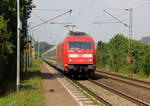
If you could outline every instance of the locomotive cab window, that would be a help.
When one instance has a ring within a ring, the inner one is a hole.
[[[69,42],[69,49],[72,50],[91,50],[91,43],[89,42]]]

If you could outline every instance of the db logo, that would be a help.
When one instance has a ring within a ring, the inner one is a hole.
[[[78,54],[79,59],[80,58],[84,56],[82,54]]]
[[[83,62],[85,60],[79,59],[78,58],[77,62]]]

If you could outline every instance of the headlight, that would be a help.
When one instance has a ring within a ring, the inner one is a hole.
[[[87,59],[88,62],[92,62],[93,59]]]
[[[73,59],[68,59],[69,62],[73,62],[75,60]]]
[[[92,54],[83,54],[83,57],[90,58],[92,58]]]
[[[69,56],[67,57],[74,58],[78,57],[78,55],[76,54],[69,54]]]

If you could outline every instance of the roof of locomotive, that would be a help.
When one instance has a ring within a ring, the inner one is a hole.
[[[68,33],[68,37],[90,37],[90,35],[88,35],[88,34],[84,32],[80,32],[76,31],[76,32],[71,31]]]
[[[71,41],[69,40],[74,41],[93,41],[94,42],[93,38],[89,35],[84,32],[79,32],[75,31],[77,32],[70,31],[68,34],[68,36],[63,40],[66,41]]]

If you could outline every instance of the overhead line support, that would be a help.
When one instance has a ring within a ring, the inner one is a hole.
[[[128,25],[116,17],[112,15],[108,12],[105,10],[103,10],[105,13],[109,15],[115,19],[120,23],[121,23],[125,26],[129,28],[129,25]]]
[[[48,22],[58,18],[68,13],[70,13],[71,15],[72,10],[72,9],[68,11],[57,16],[46,21],[44,21],[44,22],[34,26],[31,28],[33,29],[46,23],[48,23]]]
[[[130,69],[131,60],[132,62],[131,57],[131,47],[132,33],[132,22],[133,16],[132,18],[133,12],[133,8],[129,8],[131,9],[125,9],[125,10],[130,12],[129,21],[129,25],[128,25],[116,17],[112,15],[108,12],[105,10],[103,10],[104,12],[112,17],[120,23],[122,23],[124,26],[129,28],[129,50],[128,52],[130,60],[129,64],[130,62],[129,67]],[[132,70],[131,72],[131,77],[132,75]]]

